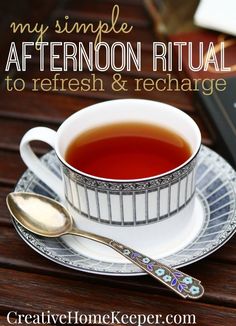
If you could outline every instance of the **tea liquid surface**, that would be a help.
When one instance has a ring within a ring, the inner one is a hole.
[[[182,137],[171,130],[155,125],[134,122],[132,123],[120,123],[101,126],[87,131],[81,134],[70,143],[65,154],[65,160],[73,167],[83,172],[99,177],[115,179],[135,179],[155,176],[171,170],[179,166],[187,160],[191,155],[191,150],[189,145]]]

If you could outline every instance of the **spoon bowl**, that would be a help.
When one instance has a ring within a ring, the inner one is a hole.
[[[78,229],[74,224],[71,215],[62,204],[50,198],[33,193],[19,192],[17,193],[11,193],[8,195],[6,200],[9,211],[15,220],[28,230],[41,236],[50,237],[59,237],[63,235],[70,234],[80,236],[103,244],[113,249],[140,268],[184,298],[188,297],[194,299],[200,298],[204,294],[204,289],[200,281],[176,269],[165,265],[135,250],[109,238]]]
[[[58,202],[45,196],[32,193],[20,192],[18,193],[12,193],[8,194],[7,199],[7,205],[10,212],[13,217],[24,227],[28,230],[32,232],[41,236],[53,237],[57,237],[65,234],[69,232],[72,227],[73,223],[71,216],[68,212],[65,207]]]

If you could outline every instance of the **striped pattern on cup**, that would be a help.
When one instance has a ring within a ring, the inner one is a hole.
[[[74,172],[63,164],[63,176],[67,205],[86,218],[102,223],[121,226],[127,226],[142,225],[160,221],[169,217],[184,208],[192,200],[195,190],[195,175],[196,157],[185,166],[164,176],[143,181],[125,182],[113,182],[100,180],[97,178],[86,177],[78,172]]]

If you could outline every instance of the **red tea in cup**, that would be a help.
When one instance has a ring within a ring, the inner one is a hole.
[[[101,126],[87,131],[77,136],[68,146],[65,156],[65,160],[73,167],[82,172],[98,177],[113,179],[136,179],[156,176],[172,170],[183,164],[191,155],[191,150],[189,145],[185,139],[171,130],[160,126],[136,122],[130,123],[120,123]]]

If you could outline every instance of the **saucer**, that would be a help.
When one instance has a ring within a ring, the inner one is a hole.
[[[176,243],[170,243],[169,248],[156,256],[154,247],[152,257],[165,264],[176,267],[182,267],[197,261],[207,256],[222,246],[234,233],[236,229],[236,173],[230,165],[221,157],[218,154],[203,145],[199,155],[198,165],[196,175],[196,196],[194,206],[193,214],[190,218],[190,231],[187,237],[180,234]],[[64,266],[81,271],[100,274],[118,276],[124,276],[141,275],[145,274],[136,266],[123,259],[119,260],[116,256],[102,257],[99,254],[99,250],[92,253],[88,246],[82,244],[78,247],[78,242],[75,237],[69,236],[65,236],[61,238],[44,238],[33,234],[14,221],[12,221],[18,233],[26,243],[39,253],[49,259]],[[16,186],[15,191],[35,192],[58,200],[55,194],[28,169],[21,177]],[[59,162],[53,150],[42,157],[42,161],[56,174],[60,176]]]

